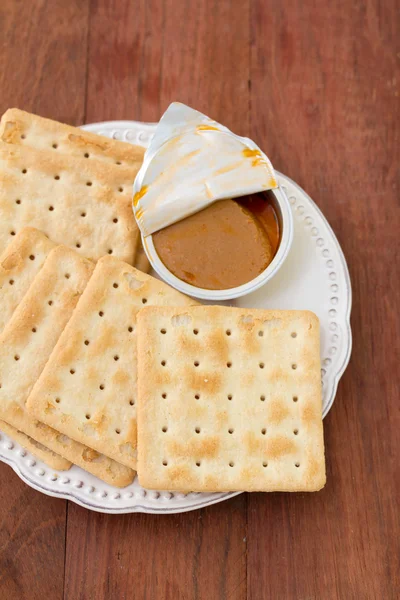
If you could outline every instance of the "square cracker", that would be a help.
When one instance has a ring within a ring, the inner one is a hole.
[[[137,326],[138,346],[138,474],[141,485],[148,488],[188,491],[311,491],[320,489],[325,484],[325,470],[321,402],[319,339],[319,321],[315,315],[307,311],[282,311],[256,310],[213,306],[204,306],[185,309],[148,307],[139,313]]]
[[[38,272],[42,266],[48,254],[55,244],[39,231],[32,228],[26,227],[16,235],[0,257],[0,304],[1,308],[0,319],[0,333],[1,333]],[[71,463],[3,421],[0,421],[0,429],[5,433],[11,436],[13,440],[35,455],[53,469],[65,470],[70,468]]]
[[[139,146],[98,135],[78,128],[22,111],[16,108],[10,108],[2,116],[0,126],[0,139],[5,142],[27,146],[42,150],[47,150],[57,153],[67,154],[75,157],[104,162],[117,167],[127,167],[131,169],[132,182],[143,160],[145,149]]]
[[[15,234],[28,224],[41,230],[55,242],[69,246],[84,256],[96,260],[109,253],[133,265],[139,239],[139,233],[131,207],[132,169],[123,167],[118,170],[112,165],[42,150],[0,142],[0,247],[7,245]]]
[[[30,416],[25,408],[25,402],[34,384],[44,367],[61,333],[69,319],[94,269],[93,263],[81,257],[73,251],[63,246],[59,246],[51,251],[47,259],[0,336],[0,418],[40,443],[109,483],[119,486],[125,486],[133,480],[134,471],[70,439]]]
[[[41,376],[34,387],[27,402],[27,410],[33,415],[72,438],[93,448],[132,468],[136,467],[136,375],[137,353],[135,328],[137,312],[145,305],[172,305],[184,307],[197,303],[158,280],[111,257],[105,257],[97,263],[95,271],[70,320],[59,340]]]

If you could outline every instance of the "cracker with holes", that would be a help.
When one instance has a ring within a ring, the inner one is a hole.
[[[94,273],[71,318],[27,402],[27,409],[38,418],[74,439],[91,447],[132,468],[136,467],[136,371],[137,355],[135,330],[137,313],[145,305],[161,305],[190,306],[196,302],[157,280],[112,257],[105,257],[98,262]]]
[[[33,386],[44,367],[61,333],[69,319],[94,269],[93,263],[79,256],[76,252],[63,246],[58,246],[51,251],[37,275],[0,336],[0,418],[36,441],[81,467],[113,485],[124,486],[133,481],[134,471],[71,439],[34,418],[26,412],[25,402]]]
[[[11,241],[0,257],[0,304],[1,308],[0,319],[0,333],[4,328],[5,324],[8,322],[17,306],[28,289],[34,278],[42,266],[49,253],[56,245],[43,234],[34,228],[26,227],[21,230],[16,236],[11,237]]]
[[[45,151],[51,150],[61,155],[68,155],[80,159],[89,159],[95,162],[99,161],[108,165],[107,172],[111,186],[115,187],[115,183],[118,179],[122,170],[124,180],[129,179],[131,185],[142,163],[145,149],[139,146],[101,136],[67,125],[13,108],[6,111],[3,116],[0,123],[0,140],[4,142],[21,145]],[[145,254],[140,240],[139,240],[134,263],[135,267],[145,272],[149,272],[150,264]],[[80,241],[76,241],[75,247],[79,248]],[[107,251],[113,250],[110,246]],[[17,199],[20,204],[21,199]]]
[[[319,323],[315,314],[305,311],[280,311],[256,310],[211,306],[184,308],[148,307],[139,313],[137,325],[138,349],[138,473],[140,485],[152,489],[191,491],[312,491],[321,489],[325,483],[325,469],[322,422],[319,341]]]
[[[5,247],[24,226],[30,225],[39,229],[57,243],[67,245],[86,257],[97,260],[104,255],[111,254],[133,265],[139,241],[139,231],[136,225],[131,206],[132,169],[122,166],[116,175],[115,166],[43,150],[0,142],[0,247]]]
[[[0,257],[0,304],[1,308],[0,321],[0,333],[1,333],[38,272],[42,266],[48,254],[56,245],[39,231],[32,228],[26,227],[19,234],[12,238],[11,242]],[[34,454],[52,468],[60,470],[65,470],[71,467],[70,462],[46,448],[28,436],[3,421],[0,421],[0,429],[23,447]]]
[[[133,181],[142,162],[145,151],[142,147],[119,141],[85,131],[81,129],[25,112],[15,108],[7,110],[1,118],[0,127],[0,141],[32,147],[41,150],[48,150],[72,156],[78,158],[100,161],[109,165],[130,169],[131,179]]]

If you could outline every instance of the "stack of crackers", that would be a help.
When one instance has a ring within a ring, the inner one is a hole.
[[[311,312],[254,310],[201,305],[147,274],[148,266],[139,243],[139,235],[130,205],[132,184],[143,157],[143,149],[91,134],[17,110],[8,110],[2,118],[0,130],[0,242],[4,248],[0,263],[0,428],[55,470],[68,469],[73,463],[114,486],[123,487],[133,481],[136,470],[141,484],[147,488],[184,491],[277,490],[318,490],[326,483],[322,423],[318,319]]]

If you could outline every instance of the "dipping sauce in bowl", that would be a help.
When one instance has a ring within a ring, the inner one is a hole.
[[[211,290],[226,290],[240,286],[254,279],[264,272],[272,261],[279,247],[280,239],[280,221],[272,192],[262,192],[235,199],[226,199],[218,201],[199,212],[153,234],[152,240],[158,256],[167,269],[179,279],[195,287]]]

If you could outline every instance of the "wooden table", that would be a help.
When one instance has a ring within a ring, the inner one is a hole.
[[[205,510],[176,516],[111,516],[92,513],[72,503],[42,495],[23,484],[7,465],[0,465],[0,598],[5,600],[246,599],[388,600],[400,597],[399,451],[400,447],[398,323],[399,300],[399,116],[400,51],[396,0],[345,1],[279,0],[1,0],[0,5],[0,112],[12,105],[73,124],[113,119],[157,120],[172,100],[182,100],[256,141],[271,158],[275,166],[303,186],[323,210],[338,237],[348,261],[353,287],[352,323],[354,344],[351,362],[339,386],[336,401],[325,422],[328,483],[322,492],[314,494],[245,494]]]

